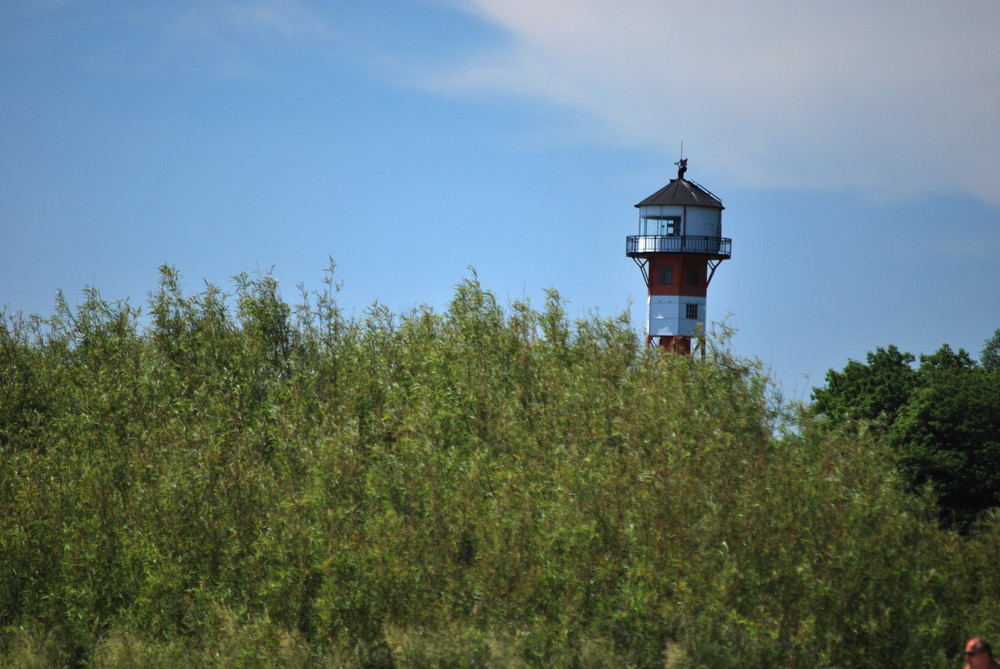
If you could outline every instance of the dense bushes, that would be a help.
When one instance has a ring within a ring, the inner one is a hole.
[[[59,300],[53,317],[6,317],[0,333],[0,658],[11,664],[90,664],[96,666],[770,666],[942,666],[967,632],[994,633],[1000,582],[983,551],[995,551],[1000,524],[985,525],[980,538],[962,539],[936,528],[928,500],[900,492],[887,451],[865,433],[847,442],[802,422],[788,427],[758,365],[732,357],[715,341],[704,361],[643,349],[624,317],[570,321],[554,291],[539,311],[524,302],[502,306],[472,278],[461,282],[444,314],[423,307],[400,317],[377,305],[360,318],[345,318],[336,305],[336,284],[289,307],[268,275],[237,277],[232,298],[212,287],[185,297],[175,270],[164,266],[146,316],[129,304],[107,304],[94,289],[76,309]]]
[[[1000,506],[1000,370],[997,365],[1000,334],[999,329],[983,350],[982,363],[977,363],[963,349],[955,352],[946,344],[932,355],[921,355],[918,368],[911,365],[917,358],[892,346],[867,354],[866,363],[851,360],[840,373],[831,369],[826,376],[827,386],[813,390],[814,409],[833,430],[850,429],[851,421],[863,421],[868,428],[885,435],[897,456],[900,473],[911,489],[930,484],[934,489],[944,522],[964,532],[969,530],[983,513]]]

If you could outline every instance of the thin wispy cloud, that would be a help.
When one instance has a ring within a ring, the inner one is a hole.
[[[673,155],[682,139],[703,159],[730,170],[732,178],[751,186],[850,189],[875,197],[908,197],[925,193],[960,192],[1000,206],[1000,135],[992,129],[1000,113],[1000,51],[995,48],[995,27],[1000,24],[1000,2],[975,0],[958,5],[927,1],[895,2],[790,3],[776,0],[747,3],[725,0],[694,3],[645,0],[471,0],[464,9],[507,30],[510,39],[427,79],[428,85],[463,92],[486,91],[538,98],[586,111],[603,122],[606,133],[631,144],[657,147]]]
[[[159,50],[163,58],[192,58],[208,67],[231,76],[253,76],[260,70],[260,62],[273,53],[279,53],[290,44],[299,48],[313,47],[337,39],[338,33],[323,13],[295,0],[262,0],[258,2],[241,2],[223,3],[195,2],[183,8],[153,9],[145,18],[155,21],[161,38]]]
[[[218,22],[238,29],[269,32],[287,39],[316,38],[328,37],[333,33],[324,18],[300,3],[286,0],[275,0],[270,2],[238,3],[223,7],[218,10],[217,17]]]

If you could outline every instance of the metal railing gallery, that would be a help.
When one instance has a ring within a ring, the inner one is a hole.
[[[704,254],[728,259],[731,255],[731,246],[732,242],[730,238],[699,236],[662,235],[636,235],[626,237],[626,254],[631,256],[648,253],[685,253]]]

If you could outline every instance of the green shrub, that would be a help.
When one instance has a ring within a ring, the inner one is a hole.
[[[1000,583],[988,557],[997,555],[996,523],[965,539],[937,528],[929,499],[903,491],[879,435],[832,435],[780,405],[761,366],[728,353],[725,334],[711,337],[704,360],[642,348],[626,317],[569,319],[561,296],[550,290],[540,311],[524,301],[504,307],[472,277],[459,283],[445,312],[422,307],[399,316],[376,304],[359,318],[346,319],[337,306],[332,271],[324,289],[289,307],[269,274],[238,275],[232,297],[212,286],[187,297],[178,271],[164,266],[145,315],[127,303],[107,304],[93,288],[75,309],[60,298],[52,318],[5,316],[0,333],[0,658],[5,664],[121,666],[617,666],[876,666],[888,663],[935,667],[949,662],[966,632],[991,633]]]

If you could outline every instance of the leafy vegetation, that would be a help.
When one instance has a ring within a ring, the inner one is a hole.
[[[997,364],[1000,336],[999,329],[985,345],[979,364],[962,350],[955,352],[946,344],[933,354],[920,356],[920,365],[914,369],[915,357],[892,346],[868,354],[866,364],[851,360],[841,373],[830,369],[826,377],[827,385],[814,391],[815,408],[833,428],[840,429],[852,420],[864,420],[867,428],[884,435],[898,457],[900,472],[909,486],[915,489],[927,484],[932,486],[946,522],[966,532],[983,513],[1000,505],[1000,368]]]
[[[642,348],[626,317],[570,320],[558,293],[550,292],[541,310],[521,301],[503,306],[472,277],[461,282],[443,314],[422,307],[402,316],[376,305],[359,318],[344,317],[331,270],[325,289],[289,306],[268,274],[237,276],[232,297],[212,286],[185,296],[176,270],[165,266],[145,314],[128,303],[109,304],[92,288],[76,308],[59,299],[53,316],[6,316],[0,332],[0,664],[15,666],[713,667],[785,665],[827,667],[945,666],[968,634],[997,635],[1000,582],[993,564],[1000,542],[1000,520],[986,519],[972,538],[937,527],[933,498],[905,492],[893,474],[896,460],[875,431],[833,433],[778,403],[759,364],[734,357],[715,336],[704,360]]]

